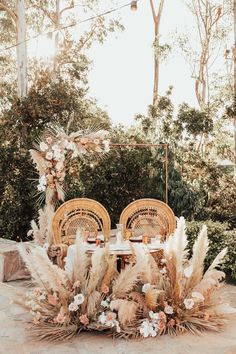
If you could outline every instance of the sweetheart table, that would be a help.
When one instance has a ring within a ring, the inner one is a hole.
[[[125,263],[128,258],[133,255],[132,242],[126,241],[124,241],[124,242],[120,244],[108,242],[109,252],[110,254],[115,255],[117,256],[117,260],[118,268],[124,269],[123,268],[125,267]],[[155,253],[160,252],[164,249],[165,245],[164,243],[160,243],[159,239],[155,241],[149,244],[141,244],[144,249],[147,253]],[[75,255],[76,247],[74,244],[68,247],[67,255],[65,259],[65,270],[70,271],[70,269],[72,269],[73,262]],[[86,252],[91,255],[95,252],[96,248],[102,246],[103,248],[106,244],[102,244],[98,246],[95,244],[86,243]]]

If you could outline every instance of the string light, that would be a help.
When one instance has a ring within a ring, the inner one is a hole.
[[[23,41],[19,42],[15,44],[4,48],[0,51],[1,53],[5,51],[9,50],[18,46],[24,43],[28,42],[37,38],[45,35],[49,36],[53,33],[59,30],[64,30],[68,28],[74,27],[82,23],[88,22],[100,17],[102,17],[109,14],[129,6],[133,11],[134,9],[134,3],[136,3],[136,10],[137,8],[137,2],[141,0],[136,0],[138,1],[132,1],[116,8],[109,10],[97,15],[92,16],[81,21],[75,22],[69,25],[65,26],[63,26],[58,29],[51,30],[47,32],[43,32],[39,33],[38,34]]]

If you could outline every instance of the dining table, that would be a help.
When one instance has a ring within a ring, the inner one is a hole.
[[[85,243],[86,252],[88,255],[92,255],[98,247],[104,247],[108,246],[109,252],[111,255],[115,255],[117,258],[117,267],[118,271],[124,268],[126,263],[134,254],[133,242],[128,240],[118,243],[112,238],[110,241],[97,244],[88,240]],[[152,242],[145,244],[141,242],[141,238],[136,241],[141,245],[146,252],[151,254],[164,251],[165,244],[160,242],[158,239],[153,239]],[[75,256],[76,248],[75,244],[68,246],[67,255],[65,261],[65,269],[71,267]]]

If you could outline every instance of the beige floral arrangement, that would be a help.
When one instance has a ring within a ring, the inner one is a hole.
[[[216,269],[222,262],[227,250],[223,249],[204,273],[204,260],[208,250],[207,228],[203,227],[193,247],[192,257],[188,259],[187,240],[185,232],[185,220],[180,217],[175,233],[167,241],[164,248],[163,266],[160,268],[143,244],[134,246],[135,263],[127,265],[119,274],[116,268],[116,258],[109,254],[108,247],[103,248],[97,247],[91,258],[86,252],[86,245],[80,238],[76,238],[76,253],[72,268],[64,270],[51,263],[43,247],[37,246],[26,247],[20,244],[19,250],[31,274],[34,286],[31,290],[23,292],[2,284],[0,286],[8,289],[12,300],[27,309],[32,314],[32,323],[31,330],[39,339],[60,340],[68,339],[82,331],[103,331],[108,334],[128,338],[138,338],[157,337],[163,334],[175,335],[187,331],[198,334],[206,330],[217,331],[221,330],[229,317],[236,311],[225,302],[225,296],[220,282],[224,277],[224,273]]]
[[[105,153],[109,151],[109,146],[110,142],[108,138],[108,132],[105,130],[99,130],[95,132],[84,131],[82,130],[70,134],[66,134],[63,129],[54,127],[49,131],[45,132],[43,139],[36,144],[36,149],[30,150],[31,156],[38,172],[39,172],[39,179],[37,187],[41,197],[44,198],[44,193],[46,193],[46,204],[50,204],[54,205],[59,200],[64,200],[64,193],[63,184],[65,176],[65,166],[66,158],[70,158],[72,159],[78,157],[82,158],[85,154]]]

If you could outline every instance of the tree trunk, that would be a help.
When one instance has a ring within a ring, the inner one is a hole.
[[[151,7],[154,24],[154,40],[157,48],[159,48],[159,41],[160,31],[159,32],[162,9],[163,11],[164,0],[160,0],[159,9],[158,7],[158,12],[156,13],[154,5],[153,0],[150,0],[150,5]],[[155,54],[154,61],[154,75],[153,94],[153,105],[156,105],[158,97],[159,89],[159,73],[160,59],[158,54]]]
[[[17,43],[19,43],[16,48],[17,56],[17,71],[18,91],[18,97],[21,98],[26,97],[27,93],[27,60],[26,37],[26,26],[25,11],[25,7],[24,0],[17,0],[16,4],[17,20],[16,22],[17,26]]]
[[[59,50],[59,37],[60,19],[60,0],[56,0],[56,13],[55,28],[56,32],[55,37],[55,44],[54,42],[55,47],[54,60],[53,65],[53,69],[55,73],[57,69],[57,57]]]

